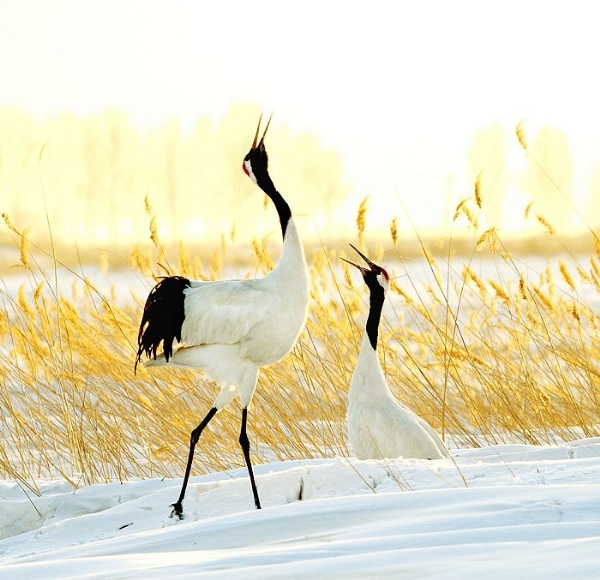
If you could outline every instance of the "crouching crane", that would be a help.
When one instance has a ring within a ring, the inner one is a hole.
[[[369,267],[361,266],[343,258],[346,262],[359,269],[370,292],[370,309],[356,367],[352,377],[348,396],[347,425],[349,441],[358,459],[402,458],[412,458],[435,459],[449,457],[449,452],[440,438],[429,424],[394,398],[388,386],[379,362],[377,352],[378,333],[382,310],[389,284],[389,276],[386,270],[370,260],[356,248],[351,245]]]

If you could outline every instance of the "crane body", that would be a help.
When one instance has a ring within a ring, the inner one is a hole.
[[[344,260],[359,269],[370,292],[370,307],[357,363],[351,379],[346,420],[350,445],[358,459],[409,458],[437,459],[450,456],[448,450],[438,435],[428,423],[396,399],[390,390],[380,365],[377,349],[378,334],[382,310],[389,284],[389,276],[386,270],[370,260],[356,248],[352,246],[357,253],[364,259],[369,268],[363,267],[348,260]]]
[[[136,368],[144,352],[149,358],[146,367],[162,366],[200,369],[221,387],[211,408],[197,427],[191,432],[189,454],[180,496],[173,506],[173,515],[183,518],[183,501],[190,474],[195,448],[205,427],[215,415],[237,396],[243,408],[239,441],[248,470],[256,508],[261,507],[252,467],[246,430],[248,411],[257,383],[260,368],[272,364],[287,355],[296,342],[306,320],[309,294],[307,269],[303,249],[289,206],[275,187],[268,173],[268,159],[264,142],[270,119],[259,142],[260,119],[259,121],[253,144],[243,163],[243,170],[272,200],[278,213],[283,239],[282,253],[276,266],[263,278],[243,280],[194,281],[176,275],[159,281],[147,299],[139,331]],[[156,353],[162,342],[162,353]]]

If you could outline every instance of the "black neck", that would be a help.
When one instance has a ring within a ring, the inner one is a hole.
[[[375,351],[377,348],[378,332],[385,295],[382,287],[378,283],[372,288],[370,288],[370,306],[368,318],[366,324],[366,332],[369,338],[370,343]]]
[[[273,202],[278,213],[279,218],[282,231],[282,237],[285,237],[285,235],[288,223],[291,218],[291,210],[288,204],[276,189],[268,174],[259,184],[261,188],[269,197]]]

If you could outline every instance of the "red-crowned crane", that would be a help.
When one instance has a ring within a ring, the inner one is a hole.
[[[271,118],[259,139],[261,115],[251,149],[243,160],[243,170],[271,199],[278,213],[283,239],[283,246],[279,261],[271,272],[259,279],[214,281],[194,281],[178,276],[163,278],[151,291],[146,302],[139,331],[136,368],[143,353],[152,358],[145,366],[167,366],[200,369],[221,388],[211,408],[191,434],[188,460],[179,498],[172,506],[172,514],[183,518],[183,502],[190,474],[195,448],[203,431],[212,418],[237,396],[241,400],[242,412],[239,441],[248,471],[256,508],[261,507],[251,462],[249,441],[246,431],[248,411],[256,386],[260,367],[267,366],[281,359],[290,352],[305,324],[309,296],[307,268],[302,245],[288,204],[277,190],[268,173],[268,158],[264,142]],[[162,340],[163,352],[156,354]]]
[[[437,434],[428,423],[395,399],[388,386],[380,365],[377,352],[378,333],[382,309],[389,284],[389,276],[385,269],[370,260],[356,248],[351,245],[369,267],[364,267],[342,258],[345,261],[359,269],[370,293],[370,309],[356,367],[352,376],[348,398],[347,427],[350,445],[358,459],[407,458],[438,459],[450,456],[448,450]]]

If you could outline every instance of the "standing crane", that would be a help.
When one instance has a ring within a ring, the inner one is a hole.
[[[437,459],[450,456],[448,450],[437,434],[428,423],[394,398],[388,386],[380,365],[377,353],[378,332],[382,310],[389,284],[389,275],[385,269],[371,261],[355,247],[350,244],[369,267],[364,267],[343,258],[346,262],[359,269],[370,292],[370,309],[356,367],[352,376],[348,398],[347,425],[349,441],[358,459],[374,459],[403,457],[410,458]]]
[[[302,245],[288,204],[276,188],[268,173],[268,158],[264,141],[271,119],[267,122],[262,137],[258,139],[262,118],[261,114],[252,146],[243,161],[243,170],[272,201],[278,213],[283,239],[282,255],[273,270],[260,279],[213,281],[192,281],[180,276],[167,277],[158,282],[147,298],[139,331],[135,368],[144,352],[150,359],[145,366],[164,366],[200,369],[221,387],[207,415],[191,433],[188,459],[179,499],[172,505],[172,515],[183,518],[183,502],[192,466],[195,448],[203,431],[214,416],[237,396],[242,406],[241,428],[239,440],[248,471],[256,508],[261,508],[251,462],[249,441],[246,431],[248,411],[257,383],[260,368],[278,361],[290,352],[305,324],[309,296],[307,268]],[[157,356],[157,349],[162,341],[162,353]]]

